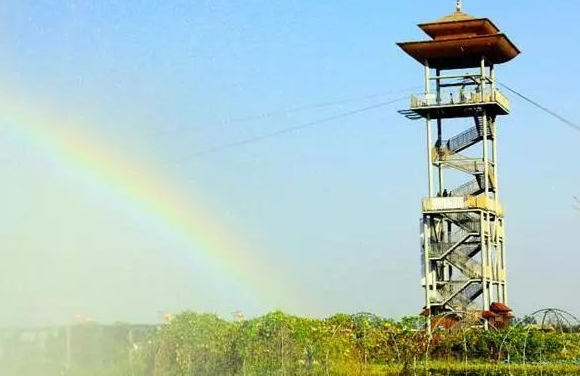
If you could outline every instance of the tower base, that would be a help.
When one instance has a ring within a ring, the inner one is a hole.
[[[451,312],[444,313],[438,312],[430,312],[425,308],[421,314],[423,317],[431,316],[431,330],[434,331],[439,329],[450,330],[461,324],[470,323],[474,325],[487,323],[489,328],[500,329],[507,329],[514,316],[511,308],[502,303],[492,303],[489,310],[485,311]]]

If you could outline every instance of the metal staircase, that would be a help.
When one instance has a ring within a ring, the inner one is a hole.
[[[469,255],[474,248],[468,247],[461,247],[452,252],[447,259],[448,262],[462,273],[466,278],[473,279],[477,279],[481,277],[482,273],[481,268],[481,264],[475,260]]]
[[[483,191],[482,183],[481,185],[480,180],[482,179],[478,179],[479,175],[475,179],[456,188],[449,193],[450,196],[460,197],[465,196],[475,196],[481,194]]]
[[[482,141],[484,136],[483,127],[484,119],[480,116],[474,118],[475,126],[464,131],[448,140],[441,142],[439,148],[444,152],[450,154],[456,154]],[[493,137],[492,131],[488,125],[488,140]]]
[[[475,280],[457,280],[444,285],[439,289],[435,295],[431,297],[431,304],[438,306],[446,306],[457,311],[464,311],[469,309],[475,299],[480,296],[483,290],[481,283]]]
[[[473,285],[482,277],[482,264],[475,258],[481,251],[480,215],[473,212],[455,212],[446,214],[442,223],[447,225],[447,229],[456,228],[451,232],[447,231],[447,235],[442,235],[438,232],[442,226],[434,226],[437,230],[430,240],[431,248],[429,256],[429,262],[445,266],[450,270],[449,274],[456,274],[456,278],[447,280],[439,278],[437,293],[432,297],[431,304],[435,306],[444,307],[448,306],[458,310],[464,310],[468,308],[475,298],[481,294],[481,285]]]
[[[476,300],[483,292],[483,285],[481,281],[483,274],[483,266],[479,260],[482,248],[481,243],[482,239],[481,214],[477,211],[448,211],[442,214],[440,218],[442,224],[433,228],[434,233],[430,239],[430,247],[429,260],[435,269],[448,270],[446,278],[437,277],[436,292],[431,298],[431,306],[460,311],[473,308]],[[483,158],[475,158],[464,156],[460,153],[484,140],[484,124],[487,123],[482,116],[474,117],[474,126],[449,139],[438,143],[434,155],[434,164],[457,170],[473,176],[473,179],[459,186],[448,193],[452,197],[480,196],[485,190],[485,177],[487,171],[489,192],[493,192],[495,187],[493,162],[487,162],[487,169]],[[493,139],[492,127],[488,126],[487,139]]]
[[[479,234],[480,230],[480,214],[473,212],[449,212],[444,214],[444,216],[460,228],[471,233],[475,233]]]
[[[466,173],[471,174],[475,176],[484,174],[485,170],[485,164],[483,160],[479,158],[475,158],[467,157],[457,153],[458,154],[439,156],[436,160],[436,162],[448,167],[456,169]],[[493,183],[494,166],[492,162],[488,162],[488,169],[490,177],[490,183],[494,184]]]
[[[485,185],[484,175],[486,170],[486,165],[483,158],[471,158],[459,153],[481,142],[484,138],[484,123],[490,124],[490,121],[485,122],[483,116],[479,116],[474,118],[475,125],[448,140],[437,143],[434,155],[434,163],[450,168],[455,169],[474,176],[474,180],[466,183],[452,190],[450,196],[474,196],[483,193]],[[488,185],[490,192],[494,192],[496,184],[494,180],[495,172],[494,173],[495,165],[490,160],[487,164],[487,168],[489,179]],[[492,129],[488,124],[487,140],[491,140],[494,136]]]
[[[474,301],[482,294],[483,290],[482,283],[475,281],[468,281],[463,287],[453,298],[448,300],[446,304],[456,310],[464,311],[468,310],[472,306]]]

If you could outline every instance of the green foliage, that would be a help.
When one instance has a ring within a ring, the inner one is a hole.
[[[33,335],[29,333],[8,333],[2,340],[6,349],[17,349],[11,352],[5,349],[0,365],[0,374],[28,375],[107,376],[262,375],[376,375],[414,374],[424,368],[434,373],[451,374],[457,372],[475,374],[485,368],[485,374],[504,374],[503,369],[511,370],[519,367],[532,375],[536,369],[580,370],[580,335],[575,330],[540,330],[534,322],[525,322],[505,330],[483,330],[480,325],[461,323],[450,329],[438,327],[430,338],[425,331],[426,321],[420,317],[407,317],[397,322],[368,314],[346,315],[341,313],[325,319],[302,318],[275,312],[254,319],[236,322],[224,320],[215,315],[188,312],[177,316],[168,324],[155,327],[80,325]],[[10,348],[10,342],[18,345]]]
[[[168,375],[213,375],[218,374],[225,375],[239,373],[240,367],[234,345],[236,341],[238,332],[234,324],[222,320],[215,315],[187,313],[178,316],[161,331],[155,341],[157,348],[155,349],[154,374],[159,376]]]

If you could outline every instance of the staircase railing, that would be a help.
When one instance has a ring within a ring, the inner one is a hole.
[[[480,232],[480,219],[479,214],[472,213],[468,212],[458,212],[456,213],[447,213],[446,216],[455,224],[467,232],[479,234]]]
[[[464,274],[467,278],[472,279],[477,279],[481,277],[481,264],[469,257],[468,255],[472,249],[478,247],[475,245],[472,245],[464,247],[455,250],[448,255],[447,260]]]
[[[465,281],[451,281],[447,283],[439,289],[439,296],[431,297],[437,299],[437,300],[431,302],[433,303],[442,305],[447,304],[453,301],[456,306],[458,302],[462,306],[466,306],[471,303],[471,300],[465,295],[461,293],[476,281],[470,280]]]
[[[459,169],[468,173],[475,174],[479,174],[484,172],[484,161],[480,158],[475,158],[467,157],[463,155],[456,153],[456,154],[445,156],[439,159],[442,163],[454,168]]]
[[[476,232],[468,231],[462,228],[460,228],[453,232],[450,236],[448,241],[439,241],[436,239],[431,239],[430,248],[430,258],[440,258],[445,256],[450,252],[458,248],[466,245],[466,243],[470,238],[479,236]]]
[[[481,188],[479,183],[477,179],[470,181],[458,187],[450,192],[450,196],[455,196],[459,197],[464,196],[474,195],[481,191]]]
[[[456,153],[461,151],[481,140],[481,135],[478,127],[472,127],[457,135],[447,141],[443,143],[451,153]]]
[[[455,296],[449,300],[448,304],[456,306],[459,305],[463,310],[470,306],[477,297],[482,293],[483,289],[481,284],[476,282],[467,283],[466,287],[461,290],[460,293]]]

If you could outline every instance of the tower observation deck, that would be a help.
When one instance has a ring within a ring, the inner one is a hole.
[[[425,120],[428,158],[428,196],[422,201],[422,283],[425,294],[425,312],[429,317],[452,312],[467,312],[480,314],[494,324],[504,325],[512,315],[508,305],[508,292],[505,242],[504,211],[499,199],[497,118],[510,113],[510,101],[496,86],[496,66],[514,59],[521,52],[488,18],[476,18],[462,12],[459,1],[457,10],[452,14],[437,21],[418,25],[432,40],[398,43],[399,47],[424,66],[424,93],[412,96],[410,108],[399,112],[411,120]]]

